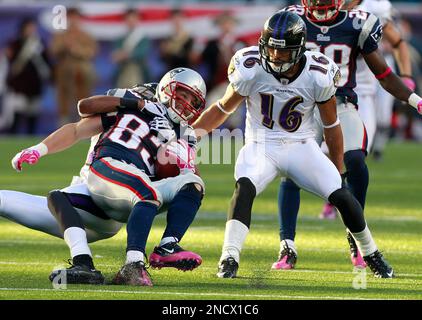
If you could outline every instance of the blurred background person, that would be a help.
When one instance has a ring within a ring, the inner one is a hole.
[[[174,32],[167,38],[160,42],[160,50],[161,58],[166,65],[165,71],[179,67],[186,67],[191,68],[193,67],[194,55],[193,49],[194,41],[193,37],[186,30],[184,24],[185,19],[183,11],[179,9],[175,9],[170,12],[171,28]]]
[[[228,84],[227,75],[227,71],[232,57],[236,51],[244,47],[246,44],[236,37],[235,30],[238,23],[237,19],[229,12],[225,11],[217,16],[213,21],[219,30],[217,37],[208,40],[201,55],[201,60],[205,67],[207,75],[206,80],[208,90],[207,101],[211,103],[223,96]],[[243,122],[243,118],[244,108],[238,108],[236,112],[226,121],[225,126],[230,129],[239,128]]]
[[[36,21],[32,18],[26,18],[21,23],[19,29],[17,38],[11,41],[6,48],[6,55],[9,63],[6,79],[7,91],[4,103],[4,115],[6,122],[10,121],[10,127],[8,131],[13,134],[17,133],[22,122],[26,122],[26,134],[34,134],[36,129],[37,122],[40,112],[41,97],[46,83],[50,76],[50,67],[46,47],[43,43],[38,33]]]
[[[57,33],[54,35],[50,46],[51,52],[55,58],[55,83],[57,87],[57,98],[59,113],[59,125],[76,120],[77,116],[76,104],[78,100],[92,95],[93,88],[95,80],[95,71],[93,61],[97,51],[97,43],[92,37],[81,28],[81,15],[78,9],[72,8],[67,10],[67,29],[63,32]]]
[[[135,9],[130,9],[125,12],[125,21],[127,28],[127,30],[124,36],[116,41],[114,45],[114,50],[111,56],[113,62],[117,64],[117,68],[115,76],[115,81],[116,87],[123,88],[131,87],[137,84],[145,83],[150,81],[150,76],[147,62],[147,58],[150,48],[150,41],[139,26],[139,12]]]

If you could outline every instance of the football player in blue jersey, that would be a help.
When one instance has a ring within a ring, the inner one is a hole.
[[[95,146],[93,159],[89,166],[85,184],[76,187],[76,197],[71,190],[51,191],[48,197],[48,206],[59,224],[49,223],[54,231],[48,233],[63,237],[70,248],[74,266],[65,270],[55,270],[50,276],[50,280],[65,271],[68,283],[101,283],[104,279],[101,273],[94,268],[91,253],[87,243],[87,235],[93,240],[101,239],[101,231],[93,238],[98,230],[105,232],[108,221],[97,224],[100,218],[111,221],[115,229],[108,233],[106,237],[114,235],[118,230],[122,222],[127,222],[128,241],[126,262],[114,279],[116,284],[153,285],[145,268],[145,246],[149,231],[159,206],[163,203],[168,203],[167,227],[161,242],[150,257],[151,266],[166,267],[170,266],[185,270],[193,269],[201,263],[201,258],[196,254],[183,250],[177,243],[183,236],[199,208],[203,192],[203,181],[193,173],[194,169],[192,162],[195,151],[183,138],[175,141],[173,128],[198,116],[204,107],[205,85],[199,74],[187,68],[178,68],[167,73],[159,83],[156,102],[125,96],[127,90],[119,89],[110,93],[115,96],[97,96],[82,100],[79,105],[80,112],[85,118],[76,124],[70,125],[59,134],[52,135],[42,143],[19,153],[12,161],[13,166],[19,170],[24,162],[33,164],[43,155],[60,151],[72,145],[80,139],[101,134]],[[176,177],[152,182],[151,177],[154,172],[153,161],[160,146],[169,140],[168,151],[175,156],[182,174]],[[86,209],[82,214],[73,208]],[[90,233],[85,232],[85,222]],[[2,192],[2,207],[5,201]],[[45,201],[40,207],[45,206]]]
[[[378,44],[382,36],[382,26],[378,18],[374,15],[364,11],[352,10],[341,10],[343,0],[302,0],[302,6],[291,6],[281,10],[294,12],[302,17],[307,27],[307,41],[306,45],[308,49],[322,52],[336,62],[340,69],[341,75],[336,94],[337,102],[337,111],[343,132],[344,144],[344,162],[346,171],[344,174],[349,188],[364,209],[367,189],[369,181],[368,169],[365,160],[367,152],[367,134],[363,123],[358,114],[358,100],[354,89],[356,85],[356,60],[360,54],[372,72],[386,91],[398,99],[407,103],[422,113],[422,98],[409,89],[403,81],[391,70],[378,50]],[[296,224],[300,201],[300,189],[292,180],[288,179],[281,182],[279,197],[280,241],[280,253],[277,261],[273,264],[272,268],[277,270],[294,268],[297,258],[297,251],[294,243]],[[347,231],[347,237],[351,250],[352,263],[356,266],[365,266],[352,234]],[[316,128],[317,139],[321,144],[323,137],[321,123],[317,115],[319,124]]]

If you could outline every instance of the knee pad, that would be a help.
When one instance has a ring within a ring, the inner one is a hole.
[[[256,189],[254,185],[249,178],[243,177],[236,182],[235,188],[229,209],[228,214],[228,220],[235,219],[243,223],[249,228],[251,219],[251,211],[253,202],[256,195]]]
[[[340,213],[344,223],[347,228],[352,232],[360,232],[365,228],[366,224],[364,217],[363,210],[361,206],[357,200],[348,189],[344,188],[340,188],[332,193],[328,198],[329,202],[335,206],[336,206]]]
[[[76,227],[84,229],[84,226],[78,213],[74,207],[71,204],[69,200],[64,193],[58,190],[50,191],[47,197],[48,207],[53,216],[56,218],[63,232],[67,229],[71,227]]]

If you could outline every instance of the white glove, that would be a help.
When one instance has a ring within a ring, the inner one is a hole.
[[[179,167],[180,171],[184,170],[188,170],[194,172],[195,172],[195,165],[194,160],[195,162],[196,154],[195,149],[190,147],[188,143],[182,139],[178,139],[180,140],[170,142],[170,143],[167,147],[166,151],[167,155],[170,155],[175,157],[177,161],[177,166]]]
[[[172,140],[176,138],[176,134],[174,130],[173,131],[173,127],[167,119],[162,117],[156,117],[149,123],[150,129],[157,137],[161,142],[165,143]]]

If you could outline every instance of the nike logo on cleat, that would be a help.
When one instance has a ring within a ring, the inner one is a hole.
[[[172,254],[173,252],[174,254],[174,248],[173,248],[170,250],[163,247],[161,248],[168,253]]]

